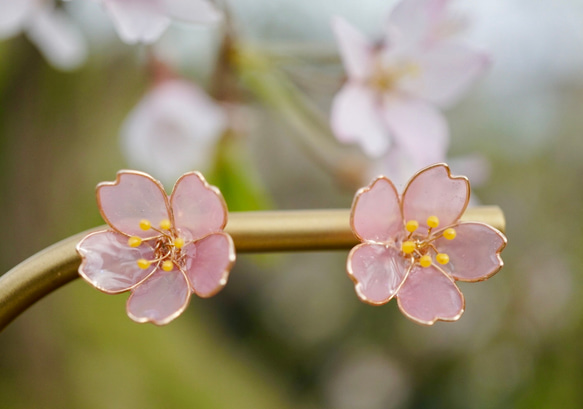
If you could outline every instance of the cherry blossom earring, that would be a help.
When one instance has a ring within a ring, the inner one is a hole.
[[[500,254],[508,242],[503,234],[489,225],[477,222],[465,222],[459,221],[469,202],[470,189],[468,180],[464,177],[452,177],[446,164],[437,164],[419,171],[409,182],[401,196],[389,178],[381,176],[356,193],[352,206],[350,222],[353,233],[363,242],[350,251],[347,263],[348,276],[354,281],[356,293],[361,300],[372,305],[382,305],[396,297],[401,312],[416,323],[431,325],[438,321],[454,321],[460,318],[465,308],[464,297],[454,281],[476,282],[487,279],[500,270],[503,264]]]
[[[192,292],[201,297],[211,297],[226,285],[229,273],[235,261],[235,249],[232,237],[223,231],[227,221],[227,206],[218,189],[208,184],[199,172],[185,173],[176,183],[170,197],[166,194],[161,183],[144,173],[133,171],[119,171],[115,182],[103,182],[97,186],[97,199],[100,212],[110,228],[89,234],[76,246],[82,260],[79,272],[82,277],[99,290],[109,294],[132,292],[127,301],[127,315],[136,322],[151,322],[158,325],[164,325],[176,318],[187,308]]]

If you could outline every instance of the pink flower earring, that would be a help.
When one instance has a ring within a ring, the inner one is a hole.
[[[387,177],[379,177],[368,186],[357,191],[353,202],[350,222],[352,230],[362,243],[354,247],[349,254],[347,264],[348,275],[354,281],[356,293],[361,300],[372,305],[383,305],[396,296],[400,310],[410,319],[420,324],[433,325],[437,320],[454,321],[461,317],[465,306],[464,298],[454,281],[465,281],[472,282],[485,280],[500,270],[503,264],[500,254],[507,242],[506,237],[493,227],[479,222],[461,222],[460,218],[468,205],[470,189],[468,180],[464,177],[452,177],[446,164],[437,164],[420,171],[408,183],[401,196]]]
[[[235,250],[232,238],[223,230],[227,222],[227,208],[224,200],[218,189],[208,184],[199,172],[186,173],[177,181],[170,197],[166,194],[161,184],[147,174],[134,171],[120,171],[115,182],[100,183],[97,188],[97,199],[100,212],[110,229],[89,234],[76,246],[82,260],[79,272],[82,277],[96,288],[111,295],[131,290],[127,303],[127,312],[130,318],[137,322],[151,322],[158,325],[167,324],[182,313],[186,308],[193,292],[201,297],[211,297],[225,286],[230,271],[235,261]]]

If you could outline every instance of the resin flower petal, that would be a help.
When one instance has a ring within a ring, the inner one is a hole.
[[[235,250],[233,242],[229,235],[222,233],[212,234],[196,242],[185,251],[188,258],[185,268],[185,271],[191,284],[193,291],[199,296],[204,298],[213,296],[224,287],[227,282],[230,270],[235,260]]]
[[[183,230],[187,230],[193,239],[199,239],[209,234],[220,231],[226,226],[227,217],[226,204],[220,192],[215,188],[208,185],[203,176],[197,172],[192,172],[184,175],[178,180],[173,190],[170,200],[174,215],[176,225]]]
[[[80,275],[98,289],[109,294],[123,293],[137,285],[153,272],[155,266],[153,264],[144,270],[136,264],[136,260],[143,259],[150,260],[154,258],[154,253],[152,248],[148,246],[142,246],[135,248],[129,247],[127,237],[112,231],[100,231],[87,236],[77,245],[77,249],[83,260],[79,270]]]
[[[451,225],[459,219],[467,207],[469,200],[470,189],[468,180],[464,177],[452,177],[446,164],[438,164],[425,169],[414,176],[408,184],[403,195],[403,215],[406,221],[411,220],[417,220],[423,229],[427,229],[426,220],[432,216],[437,216],[440,227]]]
[[[147,174],[133,171],[122,171],[117,174],[116,182],[101,183],[98,187],[97,191],[98,205],[103,218],[112,227],[121,233],[130,236],[137,236],[145,239],[149,239],[160,235],[152,230],[144,230],[140,228],[140,220],[149,220],[156,228],[162,220],[169,219],[168,199],[161,185]]]
[[[163,325],[168,323],[181,314],[186,308],[189,302],[191,293],[187,280],[183,272],[176,269],[170,271],[157,270],[144,282],[132,290],[132,293],[127,302],[127,312],[131,319],[139,323],[151,322],[157,325]]]
[[[460,318],[464,310],[464,300],[463,296],[451,278],[437,268],[432,266],[425,268],[418,266],[414,266],[410,272],[407,278],[399,290],[397,297],[400,310],[409,318],[421,324],[430,325],[434,324],[437,320],[450,321],[454,321]]]
[[[442,237],[436,240],[435,245],[442,252],[448,254],[450,262],[442,267],[450,275],[457,280],[464,281],[479,281],[484,280],[495,274],[502,268],[503,264],[500,253],[506,245],[506,238],[497,230],[487,225],[481,223],[467,222],[452,226],[456,232],[456,238],[453,240],[448,240]]]
[[[378,242],[388,242],[393,241],[397,234],[402,230],[403,224],[403,219],[401,215],[399,197],[396,189],[389,179],[382,177],[377,179],[369,186],[358,191],[353,202],[350,224],[354,232],[359,239]]]
[[[398,255],[399,250],[381,245],[365,243],[357,246],[352,249],[348,257],[348,274],[355,283],[355,289],[360,299],[370,304],[377,305],[386,303],[392,299],[399,289],[407,274],[407,268]]]

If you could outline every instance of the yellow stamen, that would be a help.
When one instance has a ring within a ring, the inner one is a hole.
[[[174,266],[174,265],[171,260],[167,260],[162,263],[162,268],[163,270],[168,272],[173,270]]]
[[[439,221],[438,217],[433,215],[433,216],[428,217],[427,222],[427,226],[431,228],[437,228],[439,225]]]
[[[453,228],[449,228],[444,231],[443,236],[445,238],[448,240],[452,240],[455,238],[457,234],[455,229]]]
[[[449,256],[445,253],[438,253],[436,256],[436,261],[441,264],[444,265],[448,263],[449,261]]]
[[[128,240],[128,245],[131,247],[138,247],[141,245],[142,241],[142,240],[140,237],[136,236],[131,236]]]
[[[406,230],[411,233],[412,233],[418,229],[419,225],[418,221],[414,220],[411,220],[406,223]]]
[[[184,239],[180,237],[179,237],[174,240],[174,246],[179,249],[183,247],[185,243]]]
[[[150,221],[146,219],[142,219],[139,223],[140,228],[145,231],[149,230],[151,227],[151,223]]]
[[[162,220],[161,220],[159,225],[161,229],[165,230],[169,230],[171,227],[171,223],[168,219],[164,219]]]
[[[151,262],[145,259],[138,259],[137,262],[138,267],[141,269],[146,269],[150,267],[151,263]]]
[[[416,248],[416,244],[412,241],[406,241],[402,243],[402,251],[406,254],[410,254],[414,252]]]
[[[425,268],[430,266],[432,265],[432,261],[431,256],[427,255],[423,255],[419,260],[420,265]]]

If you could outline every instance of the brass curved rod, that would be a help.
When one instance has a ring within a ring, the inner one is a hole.
[[[229,221],[225,229],[233,238],[237,252],[266,252],[349,249],[358,243],[349,226],[349,209],[329,210],[272,211],[266,212],[234,212],[229,214]],[[88,232],[106,228],[101,227],[72,236],[53,245],[27,259],[0,277],[0,331],[35,302],[79,276],[77,270],[81,261],[74,247]],[[496,206],[484,206],[468,209],[461,220],[487,223],[501,231],[505,231],[505,221],[503,212]]]

